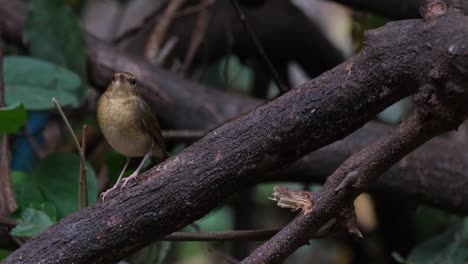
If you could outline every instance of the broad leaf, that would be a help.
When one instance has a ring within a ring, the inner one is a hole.
[[[18,103],[6,107],[0,108],[0,137],[5,133],[15,133],[26,123],[27,117],[27,113],[22,103],[18,102]]]
[[[7,56],[4,60],[4,78],[6,103],[11,104],[19,101],[23,102],[26,109],[31,110],[37,110],[48,109],[53,107],[51,100],[53,96],[58,99],[62,106],[79,106],[79,98],[78,93],[81,83],[80,78],[74,73],[66,69],[50,63],[29,57],[13,56]]]
[[[32,56],[46,60],[58,65],[65,67],[79,75],[83,84],[87,83],[86,70],[86,58],[85,43],[79,23],[79,19],[67,5],[63,0],[32,0],[30,6],[30,11],[26,21],[25,29],[23,33],[23,37],[29,45]],[[84,87],[79,92],[80,98],[84,98]]]
[[[32,176],[20,171],[12,171],[11,174],[12,184],[14,188],[15,194],[16,199],[19,207],[27,207],[30,203],[37,202],[44,202],[45,200],[44,196],[35,182],[31,177]]]
[[[413,264],[446,264],[444,263],[461,264],[468,263],[468,234],[467,230],[468,226],[468,220],[464,220],[463,224],[458,224],[450,230],[427,241],[420,244],[412,251],[407,260],[406,263]]]
[[[23,204],[31,202],[29,199],[39,199],[42,197],[46,201],[51,202],[57,208],[57,216],[60,219],[78,210],[78,196],[80,165],[80,160],[78,155],[71,153],[56,153],[48,156],[40,162],[36,168],[32,171],[32,175],[27,180],[23,182],[23,192],[19,199]],[[96,201],[97,193],[97,184],[96,177],[91,165],[87,163],[87,181],[88,199],[91,204]],[[40,196],[36,195],[29,195],[32,193],[40,194]]]
[[[11,234],[17,236],[32,236],[36,235],[40,233],[56,222],[56,214],[55,207],[49,203],[46,202],[42,203],[34,203],[25,208],[20,208],[11,216],[17,220],[17,225],[11,230]]]

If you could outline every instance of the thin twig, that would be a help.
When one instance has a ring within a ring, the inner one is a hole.
[[[0,139],[0,199],[0,215],[7,215],[16,209],[17,205],[12,186],[11,181],[10,172],[9,149],[8,136],[5,132]],[[0,107],[3,107],[5,104],[5,99],[3,77],[3,52],[4,51],[0,50]]]
[[[251,26],[246,19],[245,15],[242,10],[237,0],[230,0],[234,8],[245,28],[257,49],[260,55],[264,61],[268,68],[271,74],[273,79],[281,93],[285,93],[289,90],[283,83],[280,78],[278,73],[272,63],[265,51],[257,36],[255,32]]]
[[[168,5],[160,18],[155,25],[146,44],[144,54],[145,59],[150,62],[153,62],[159,52],[160,47],[163,41],[168,30],[170,25],[174,19],[176,13],[185,2],[187,0],[172,0],[174,1],[169,1]]]
[[[206,135],[206,132],[201,130],[164,130],[163,129],[162,134],[165,139],[172,140],[197,140],[201,138]]]
[[[11,239],[15,242],[18,247],[21,247],[25,242],[26,241],[20,238],[21,237],[14,236],[10,234]]]
[[[86,170],[84,170],[84,165],[86,165],[82,162],[80,162],[79,191],[79,203],[80,209],[81,209],[88,206],[88,198],[87,183]],[[86,145],[87,125],[85,124],[83,125],[82,136],[82,140],[81,145],[84,158],[83,158],[85,161],[86,149]]]
[[[4,226],[11,227],[11,228],[16,226],[16,224],[17,224],[15,220],[4,216],[0,216],[0,225]]]
[[[178,38],[175,36],[171,36],[166,42],[161,49],[160,53],[158,55],[155,60],[155,65],[163,65],[165,61],[169,55],[173,50],[178,42]]]
[[[233,241],[237,240],[244,241],[264,241],[270,238],[280,230],[237,230],[235,231],[213,232],[175,232],[160,239],[166,241]]]
[[[203,40],[207,28],[208,20],[208,8],[210,5],[210,0],[200,0],[201,4],[204,8],[199,12],[192,34],[189,48],[186,55],[182,69],[182,75],[185,75],[191,65],[194,58]]]
[[[205,246],[207,251],[210,252],[210,253],[218,256],[218,259],[223,259],[227,261],[229,263],[235,264],[239,263],[239,261],[221,251],[218,250],[208,243],[208,241],[206,241],[203,243]],[[202,233],[201,230],[200,226],[196,223],[194,222],[190,225],[195,229],[198,234]]]
[[[223,70],[224,80],[224,87],[228,89],[230,81],[229,78],[229,65],[230,59],[232,55],[232,49],[234,41],[231,24],[230,23],[226,23],[226,28],[227,50],[225,58]]]
[[[449,102],[447,105],[428,106],[421,111],[421,107],[411,116],[405,120],[390,133],[348,158],[327,180],[321,191],[317,193],[311,201],[313,205],[312,210],[300,214],[288,225],[244,260],[245,263],[280,262],[296,249],[306,243],[315,232],[331,217],[339,217],[338,224],[344,227],[348,233],[358,238],[362,236],[355,223],[355,216],[352,201],[362,192],[368,189],[371,184],[384,172],[411,151],[433,137],[444,131],[454,127],[461,122],[465,116],[462,110],[465,105],[459,106],[453,104],[453,109],[447,106],[452,106]],[[347,179],[352,182],[346,184],[340,189],[341,182]],[[358,177],[346,178],[355,170]],[[284,244],[288,245],[286,250]]]
[[[201,12],[204,9],[214,4],[215,2],[215,0],[208,0],[204,3],[198,4],[199,5],[190,6],[182,10],[175,15],[176,18],[179,18],[185,16],[190,15]]]
[[[39,159],[43,159],[46,155],[45,151],[43,149],[39,144],[32,134],[30,130],[27,128],[24,129],[24,134],[28,142],[32,149]]]
[[[141,24],[126,31],[122,33],[117,36],[112,40],[113,44],[118,44],[124,40],[130,38],[140,31],[143,27],[143,26],[148,24],[149,22],[150,24],[154,17],[156,22],[161,18],[157,17],[158,13],[159,15],[160,10],[159,8],[144,18]],[[202,9],[206,7],[200,3],[199,5],[193,6],[188,7],[179,12],[175,14],[175,18],[179,18],[196,13],[197,13]],[[209,5],[213,5],[215,2],[214,0],[210,0]]]
[[[55,106],[59,112],[67,127],[74,140],[76,147],[79,153],[80,157],[84,163],[85,164],[84,156],[83,151],[76,136],[76,135],[73,130],[60,105],[57,99],[56,98],[52,98],[52,101]],[[84,165],[84,169],[87,170],[87,167],[85,166]]]

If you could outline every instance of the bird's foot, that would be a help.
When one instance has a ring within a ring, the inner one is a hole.
[[[104,203],[105,200],[105,197],[113,190],[117,189],[118,187],[116,183],[113,187],[100,194],[100,197]]]
[[[137,179],[136,178],[138,175],[139,174],[135,172],[131,174],[131,175],[124,179],[123,183],[121,187],[121,190],[123,190],[126,186],[129,181],[133,179]]]

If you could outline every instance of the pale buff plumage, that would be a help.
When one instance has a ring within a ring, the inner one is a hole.
[[[145,156],[135,172],[124,181],[122,188],[127,184],[128,180],[137,176],[143,164],[149,156],[151,154],[161,159],[167,158],[167,154],[158,121],[152,113],[150,108],[137,91],[135,77],[129,73],[124,72],[114,74],[114,78],[104,94],[99,98],[97,105],[97,119],[102,132],[107,141],[114,149],[128,158],[120,176],[114,187],[102,194],[103,199],[109,191],[116,188],[129,162],[130,158]]]

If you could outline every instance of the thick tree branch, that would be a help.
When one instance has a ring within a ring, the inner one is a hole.
[[[108,78],[115,72],[123,69],[140,73],[140,77],[150,76],[139,81],[145,94],[147,94],[156,106],[158,116],[164,120],[166,124],[175,127],[193,129],[209,129],[260,104],[260,101],[221,92],[184,80],[140,60],[128,57],[107,44],[92,37],[88,37],[88,61],[91,81],[102,90],[106,88]],[[413,197],[421,201],[459,213],[466,213],[468,209],[464,197],[451,196],[450,193],[464,194],[463,189],[466,184],[456,185],[466,182],[465,169],[468,165],[463,153],[463,146],[445,146],[446,142],[435,140],[436,144],[431,144],[422,147],[422,151],[410,159],[413,163],[395,168],[381,179],[382,184],[377,185],[379,192],[384,189],[391,195],[401,194],[406,197]],[[332,172],[343,161],[353,153],[365,146],[385,131],[384,127],[369,124],[344,141],[340,141],[315,153],[307,156],[293,166],[283,170],[276,176],[271,176],[271,180],[280,179],[305,180],[322,180]],[[21,33],[26,13],[26,6],[18,1],[2,1],[0,7],[0,33],[5,39],[21,44]],[[165,101],[159,100],[158,92],[160,88],[166,93],[175,93],[171,100]],[[205,102],[211,102],[216,106],[210,107],[200,107]],[[451,176],[451,180],[439,180]],[[444,154],[438,155],[439,150]],[[453,151],[442,151],[448,149]]]
[[[350,206],[358,194],[366,190],[375,179],[408,153],[426,141],[442,132],[456,128],[464,120],[466,113],[459,107],[454,107],[449,114],[450,120],[436,112],[429,113],[425,112],[418,112],[392,131],[389,135],[383,137],[373,144],[365,148],[345,161],[327,180],[322,190],[312,198],[313,207],[302,213],[286,227],[271,239],[253,252],[243,263],[277,263],[284,259],[301,246],[307,243],[310,238],[325,222],[339,214],[341,210]],[[349,180],[348,175],[355,173],[357,177],[345,185],[341,184]]]
[[[430,28],[423,21],[415,20],[391,23],[381,29],[366,33],[366,45],[360,54],[349,61],[243,116],[237,118],[214,130],[178,155],[151,169],[140,177],[140,181],[130,186],[124,191],[111,193],[108,201],[83,210],[64,219],[46,231],[26,243],[6,259],[4,263],[14,263],[21,258],[24,262],[71,263],[105,263],[114,262],[146,245],[155,239],[177,230],[204,215],[220,203],[222,199],[253,181],[253,177],[286,165],[303,155],[341,138],[358,128],[387,106],[415,91],[414,87],[431,82],[438,76],[450,76],[452,82],[467,83],[463,78],[468,72],[466,42],[468,35],[465,17],[456,14],[438,19]],[[317,226],[329,215],[324,214],[316,224],[310,226]],[[436,67],[438,75],[433,74]]]
[[[384,1],[364,0],[332,0],[339,3],[356,9],[370,12],[385,16],[394,19],[402,19],[417,18],[421,17],[420,9],[424,6],[426,0],[388,0]],[[444,0],[444,2],[448,3],[454,0]]]
[[[468,215],[468,193],[462,190],[468,189],[468,160],[466,156],[466,150],[468,146],[457,144],[441,138],[434,138],[408,155],[379,178],[377,182],[370,190],[377,195],[383,195],[396,199],[403,199],[407,201],[417,201],[462,215]],[[267,175],[260,179],[273,181],[284,180],[288,181],[322,182],[351,155],[359,151],[385,134],[389,131],[389,126],[370,123],[343,139],[307,155],[290,166]]]
[[[328,72],[246,115],[240,117],[211,132],[205,137],[173,158],[154,168],[140,178],[140,182],[121,193],[115,192],[109,201],[85,209],[66,218],[42,234],[32,239],[8,258],[4,263],[13,263],[20,259],[25,262],[70,263],[105,263],[114,262],[156,239],[172,232],[200,217],[216,206],[223,198],[253,181],[253,175],[260,175],[285,165],[302,155],[343,137],[361,125],[386,106],[414,91],[414,87],[430,82],[436,76],[450,76],[451,80],[460,81],[460,76],[466,76],[468,69],[465,43],[468,38],[468,29],[464,28],[466,21],[458,15],[437,21],[431,28],[417,20],[392,23],[379,30],[370,32],[367,36],[367,45],[360,55]],[[434,67],[439,75],[434,75]]]
[[[455,80],[445,78],[441,79],[438,75],[429,74],[442,83],[432,81],[422,86],[415,98],[417,109],[415,113],[390,133],[346,160],[327,180],[321,191],[315,194],[304,194],[305,197],[310,197],[309,201],[299,200],[301,204],[310,204],[306,207],[302,207],[303,213],[298,216],[286,227],[246,258],[242,263],[278,263],[308,241],[311,234],[313,234],[331,218],[340,216],[343,210],[349,211],[355,198],[362,192],[369,188],[378,177],[395,163],[417,147],[438,134],[455,129],[463,122],[468,112],[466,105],[468,97],[468,79],[465,75]],[[453,8],[448,9],[442,1],[428,1],[427,7],[424,13],[424,19],[429,28],[442,21],[446,22],[449,17],[462,17],[461,9]],[[351,230],[356,233],[356,228],[348,213],[348,217],[342,219]],[[448,49],[449,54],[452,49]]]

